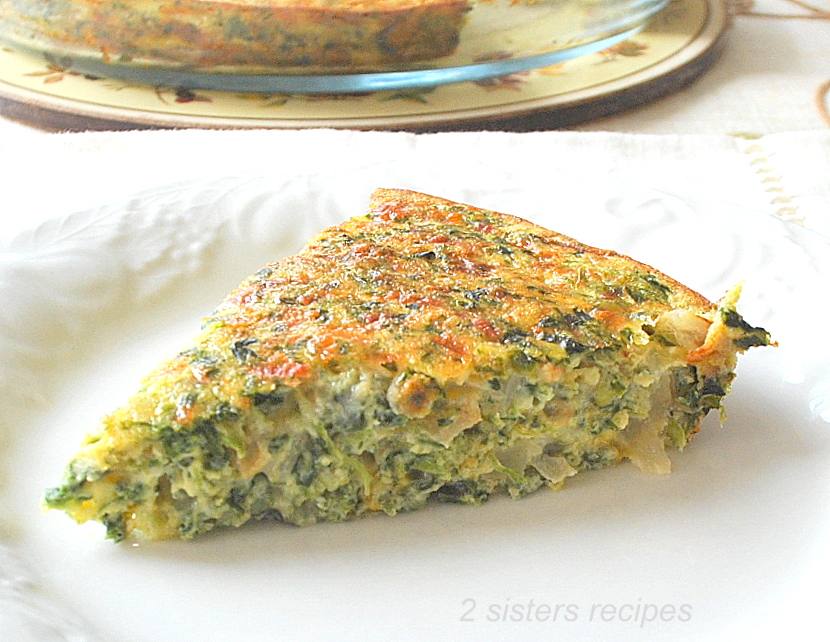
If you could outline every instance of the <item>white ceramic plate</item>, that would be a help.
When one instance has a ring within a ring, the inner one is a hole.
[[[673,196],[540,167],[538,177],[482,169],[478,184],[461,190],[438,175],[357,170],[332,176],[237,177],[171,186],[136,195],[131,201],[54,220],[0,245],[0,471],[0,639],[12,641],[135,642],[463,639],[478,640],[755,640],[806,635],[823,620],[830,565],[830,465],[830,357],[825,326],[830,259],[829,241],[767,216],[722,203]],[[133,390],[142,374],[185,342],[225,292],[263,264],[298,249],[315,230],[364,210],[371,187],[382,185],[409,187],[526,217],[595,245],[621,250],[662,269],[713,298],[737,281],[745,281],[742,310],[748,319],[771,330],[781,347],[753,350],[742,359],[723,427],[712,417],[686,452],[674,454],[671,477],[646,477],[629,465],[579,475],[561,492],[542,491],[523,500],[495,499],[480,508],[438,505],[411,514],[306,528],[260,525],[209,534],[192,542],[113,545],[95,525],[77,526],[61,513],[40,513],[41,490],[56,483],[83,434]]]

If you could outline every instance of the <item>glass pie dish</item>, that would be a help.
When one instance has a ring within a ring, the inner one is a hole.
[[[5,0],[0,3],[0,40],[8,46],[40,54],[82,73],[175,87],[254,92],[296,92],[315,93],[352,92],[418,87],[498,76],[548,65],[611,47],[639,32],[670,0]]]

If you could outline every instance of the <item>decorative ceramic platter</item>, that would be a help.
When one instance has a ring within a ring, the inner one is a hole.
[[[0,395],[0,510],[0,624],[3,642],[158,642],[206,642],[295,640],[601,640],[701,641],[807,639],[824,621],[827,578],[830,574],[830,429],[830,348],[825,340],[830,240],[766,215],[711,200],[682,197],[540,166],[514,170],[508,164],[501,173],[475,172],[477,183],[463,186],[437,171],[417,175],[377,167],[311,176],[229,177],[154,188],[125,202],[51,220],[0,244]],[[265,263],[295,250],[319,228],[363,211],[371,189],[381,181],[517,214],[590,243],[631,253],[713,298],[744,280],[741,310],[752,323],[766,326],[781,345],[744,355],[722,427],[712,416],[685,452],[672,454],[674,472],[669,477],[648,477],[627,465],[580,475],[559,492],[542,491],[518,501],[497,497],[481,507],[433,505],[415,513],[297,529],[268,523],[212,533],[193,541],[113,545],[95,525],[77,526],[61,513],[41,514],[38,501],[44,488],[53,484],[84,433],[131,392],[144,372],[184,343],[227,290]]]
[[[623,110],[678,89],[709,67],[716,57],[727,22],[723,0],[674,0],[638,35],[608,49],[556,65],[486,80],[450,84],[438,87],[341,95],[239,93],[157,87],[86,76],[72,70],[64,60],[50,60],[6,49],[0,50],[0,108],[6,115],[46,129],[118,129],[137,127],[274,128],[323,127],[356,128],[426,128],[473,122],[479,125],[498,119],[544,113],[546,127],[561,126]]]

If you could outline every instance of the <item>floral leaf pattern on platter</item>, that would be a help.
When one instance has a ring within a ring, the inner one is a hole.
[[[425,104],[429,102],[428,97],[431,94],[436,91],[436,87],[425,87],[419,88],[406,89],[390,92],[386,95],[381,95],[380,100],[387,101],[395,100],[412,101]]]
[[[34,72],[30,72],[24,75],[32,77],[42,77],[44,83],[48,84],[62,81],[67,76],[83,77],[89,80],[98,80],[93,76],[89,76],[76,71],[72,71],[70,67],[53,62],[48,62],[44,70]]]
[[[543,76],[560,76],[566,73],[565,69],[566,63],[559,63],[547,66],[536,69],[535,72],[536,73]]]
[[[621,57],[632,57],[645,55],[649,49],[649,45],[635,40],[628,40],[601,51],[599,53],[604,62],[612,62]]]
[[[44,84],[58,83],[70,76],[97,83],[109,90],[120,91],[131,89],[141,91],[151,90],[162,104],[169,105],[173,104],[210,103],[215,101],[210,92],[160,86],[152,87],[129,81],[102,78],[72,70],[70,60],[58,59],[52,56],[45,56],[46,63],[42,69],[25,73],[26,76],[43,78]],[[255,104],[260,108],[279,108],[298,101],[317,103],[337,101],[358,101],[369,96],[378,102],[398,101],[422,104],[430,104],[430,95],[441,88],[433,86],[394,90],[345,93],[302,94],[284,93],[252,93],[236,92],[233,96],[235,100]],[[564,75],[569,61],[526,71],[472,81],[467,84],[487,92],[502,90],[520,91],[535,77],[551,77]],[[599,52],[603,62],[612,62],[621,57],[641,56],[648,53],[648,45],[637,41],[629,40]],[[476,62],[487,62],[508,59],[510,55],[503,52],[495,52],[479,58]]]
[[[294,96],[291,94],[276,93],[270,94],[237,93],[236,96],[239,101],[248,101],[256,104],[258,108],[279,107],[286,105]]]
[[[532,72],[516,72],[516,73],[475,81],[472,83],[488,91],[503,89],[507,89],[520,91],[527,82]]]
[[[63,68],[49,64],[44,71],[35,72],[31,72],[25,75],[33,77],[42,77],[45,84],[62,81],[66,73],[72,73]]]
[[[211,98],[203,94],[196,93],[195,91],[185,88],[175,88],[156,87],[155,92],[159,99],[165,103],[169,102],[167,97],[172,95],[172,100],[176,103],[209,102],[213,102]]]

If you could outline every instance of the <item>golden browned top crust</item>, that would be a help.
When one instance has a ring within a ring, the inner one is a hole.
[[[373,194],[369,213],[318,233],[300,253],[266,267],[238,286],[207,321],[197,346],[167,363],[168,374],[185,386],[221,384],[224,393],[243,403],[253,392],[298,385],[320,368],[338,372],[352,365],[421,372],[439,381],[460,381],[523,362],[555,364],[583,351],[624,346],[634,333],[669,309],[686,308],[706,317],[715,309],[707,299],[651,268],[615,252],[593,248],[519,218],[408,191],[380,189]]]

